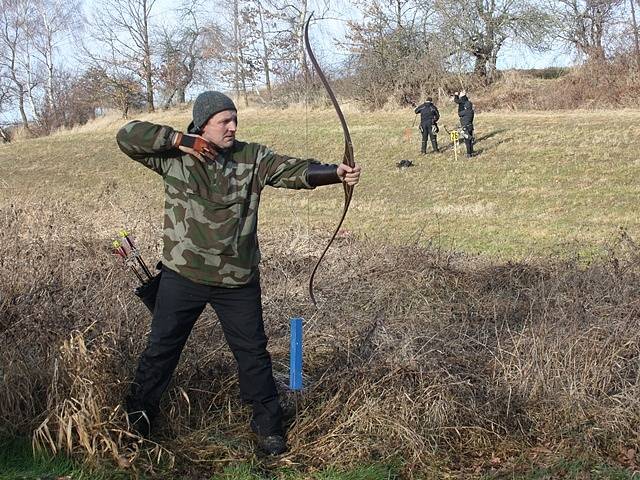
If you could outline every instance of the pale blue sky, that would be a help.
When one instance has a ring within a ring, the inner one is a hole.
[[[330,62],[338,65],[348,53],[340,49],[336,42],[344,37],[346,21],[335,20],[335,18],[347,18],[354,15],[349,14],[346,9],[352,8],[350,3],[346,1],[338,7],[334,7],[326,14],[334,20],[324,20],[315,24],[312,30],[314,44],[325,59],[330,54],[336,58]],[[542,68],[552,66],[566,66],[573,63],[572,57],[558,48],[544,53],[534,52],[520,45],[507,44],[501,51],[497,67],[501,69],[518,68]],[[174,18],[167,14],[177,2],[173,0],[156,0],[154,7],[156,23],[172,22]],[[324,4],[324,0],[311,0],[311,4]],[[93,0],[85,0],[90,5]],[[322,7],[316,10],[321,11]]]

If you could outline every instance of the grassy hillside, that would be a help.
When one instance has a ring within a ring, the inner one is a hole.
[[[368,113],[348,112],[357,161],[364,166],[364,176],[355,196],[345,227],[360,235],[395,243],[435,244],[469,252],[479,252],[505,258],[517,258],[568,250],[591,254],[622,227],[635,237],[640,231],[637,201],[639,192],[640,111],[590,111],[566,113],[479,113],[476,123],[478,157],[454,161],[451,145],[443,128],[440,138],[443,154],[419,156],[419,135],[415,127],[409,140],[402,134],[414,121],[411,110]],[[50,137],[0,146],[0,201],[6,204],[17,198],[64,198],[99,214],[106,214],[114,226],[134,222],[142,214],[160,223],[162,194],[158,176],[126,158],[116,147],[113,136],[123,122],[113,118]],[[267,144],[280,152],[335,162],[340,161],[343,147],[340,128],[333,111],[290,110],[278,111],[249,110],[240,112],[240,138]],[[343,197],[338,186],[311,192],[296,192],[268,189],[265,193],[261,216],[263,232],[301,224],[327,231],[338,219]],[[188,121],[188,110],[140,117],[182,128]],[[417,166],[401,171],[394,166],[400,159],[411,159]],[[440,124],[455,126],[453,113],[447,112]]]
[[[310,270],[341,211],[342,193],[338,186],[311,192],[266,190],[261,213],[262,280],[264,312],[276,377],[286,409],[297,412],[288,428],[289,453],[275,460],[257,456],[247,426],[250,411],[239,400],[235,366],[214,313],[208,308],[195,327],[164,402],[155,444],[128,434],[121,403],[149,328],[149,313],[131,292],[135,280],[110,254],[109,241],[123,224],[133,230],[148,262],[160,257],[162,190],[157,176],[119,153],[113,139],[121,121],[112,117],[51,137],[0,145],[0,451],[17,452],[0,457],[0,478],[40,478],[41,472],[95,479],[112,469],[115,477],[182,479],[207,478],[287,479],[490,478],[630,479],[640,463],[640,303],[640,265],[637,158],[640,111],[477,115],[478,157],[454,162],[450,147],[443,154],[420,157],[416,131],[408,141],[403,134],[414,118],[410,110],[370,113],[348,112],[358,160],[366,169],[346,225],[353,234],[340,236],[315,281],[320,308],[311,307],[305,290]],[[247,111],[241,111],[241,137],[264,142],[283,152],[338,161],[342,151],[341,134],[332,111]],[[305,390],[298,398],[288,390],[288,318],[305,317]],[[29,466],[23,443],[2,439],[25,437],[58,457]],[[187,110],[142,117],[178,126],[187,124]],[[394,164],[403,158],[418,164],[400,172]],[[68,454],[87,467],[78,470],[65,460]],[[452,113],[445,111],[442,125],[454,125]]]

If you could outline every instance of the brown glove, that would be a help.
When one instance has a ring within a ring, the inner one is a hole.
[[[181,150],[196,156],[201,160],[205,157],[214,160],[216,156],[216,152],[214,147],[202,137],[197,135],[185,134],[177,131],[173,141],[173,145]]]

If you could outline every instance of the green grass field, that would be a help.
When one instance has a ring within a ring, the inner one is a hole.
[[[409,140],[402,134],[414,121],[411,109],[368,113],[346,111],[357,160],[365,170],[344,227],[357,234],[398,244],[431,242],[443,247],[506,258],[520,258],[571,251],[589,256],[602,249],[602,245],[622,227],[634,238],[640,233],[640,223],[636,204],[640,190],[640,111],[593,111],[534,113],[505,112],[479,113],[475,119],[478,157],[454,161],[452,146],[443,128],[439,138],[444,153],[419,156],[419,134],[415,127]],[[158,176],[126,158],[115,145],[114,135],[123,120],[110,118],[55,136],[0,146],[0,200],[5,203],[24,197],[64,198],[97,212],[111,211],[115,218],[156,215],[160,223],[162,192]],[[326,162],[340,162],[343,149],[342,133],[333,111],[277,110],[241,110],[239,138],[264,143],[284,154],[313,157]],[[309,192],[266,190],[261,213],[262,230],[300,225],[327,231],[337,223],[343,198],[340,186]],[[188,123],[188,110],[138,116],[180,128]],[[411,159],[417,166],[400,171],[394,166],[401,159]],[[455,126],[453,111],[445,111],[440,125]]]

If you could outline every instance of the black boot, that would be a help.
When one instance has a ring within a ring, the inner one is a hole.
[[[128,420],[130,429],[132,430],[142,437],[146,439],[150,438],[151,430],[151,420],[145,411],[140,410],[136,411],[132,411],[127,413]]]
[[[258,435],[257,443],[260,450],[266,454],[274,456],[279,455],[283,453],[287,450],[287,446],[284,438],[282,435],[278,435],[262,436]]]

